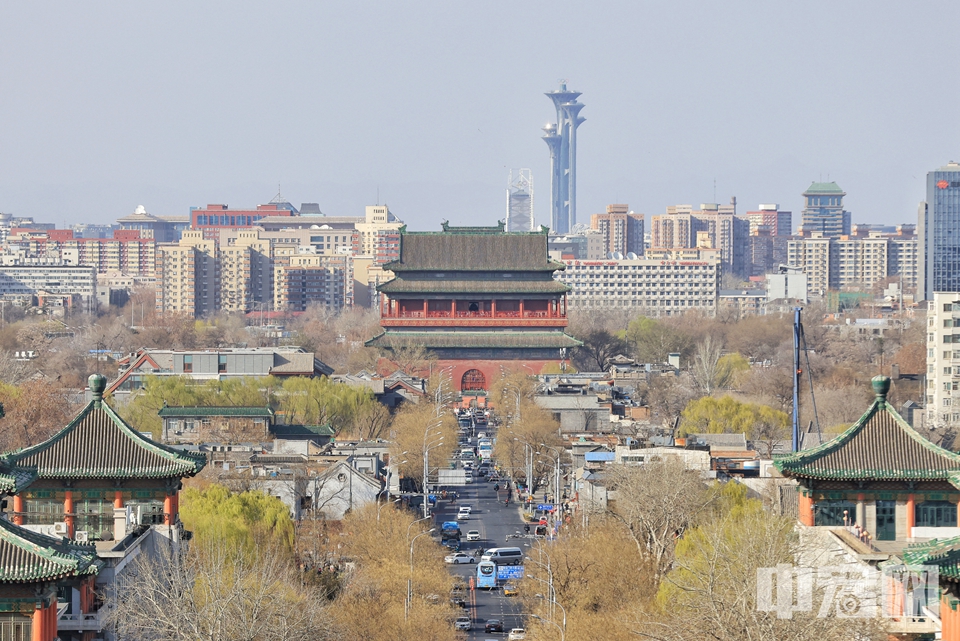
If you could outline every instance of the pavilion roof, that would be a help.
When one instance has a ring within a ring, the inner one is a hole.
[[[934,539],[927,542],[910,545],[902,552],[902,558],[904,563],[911,566],[934,565],[938,566],[939,576],[955,582],[960,582],[960,536],[943,539]]]
[[[463,228],[455,232],[447,228],[442,232],[407,232],[401,229],[400,250],[400,259],[383,265],[383,269],[395,272],[411,271],[468,272],[486,271],[503,272],[551,272],[565,269],[565,265],[549,259],[546,229],[539,232],[502,232],[486,229]]]
[[[861,418],[848,429],[833,439],[814,448],[775,458],[774,464],[785,476],[802,479],[861,481],[892,480],[912,481],[923,480],[943,480],[960,489],[960,456],[936,445],[915,431],[885,400],[890,384],[889,377],[877,376],[872,382],[877,397]]]
[[[15,494],[20,492],[37,478],[36,470],[18,468],[10,466],[0,461],[0,494]]]
[[[0,583],[20,583],[56,580],[67,577],[96,574],[100,568],[94,544],[86,545],[37,533],[15,525],[0,518]]]
[[[122,478],[175,478],[195,475],[204,467],[206,460],[204,455],[180,451],[153,441],[130,426],[101,399],[107,379],[97,373],[89,378],[93,398],[67,426],[46,441],[28,448],[3,455],[0,464],[22,471],[33,472],[40,479]]]

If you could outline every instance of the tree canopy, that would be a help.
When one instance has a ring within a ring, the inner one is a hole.
[[[180,515],[187,529],[194,533],[195,544],[202,546],[218,544],[225,541],[231,547],[236,546],[248,550],[270,542],[288,552],[293,549],[294,528],[289,509],[280,499],[255,490],[235,494],[222,485],[212,484],[203,489],[185,488],[181,495]]]

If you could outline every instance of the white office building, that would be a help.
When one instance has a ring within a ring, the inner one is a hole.
[[[598,309],[603,308],[628,308],[642,314],[655,317],[681,314],[691,309],[712,315],[716,313],[720,276],[720,251],[713,249],[675,249],[671,250],[650,250],[644,258],[591,261],[565,260],[566,270],[555,272],[555,278],[571,287],[568,297],[568,305],[572,308]]]

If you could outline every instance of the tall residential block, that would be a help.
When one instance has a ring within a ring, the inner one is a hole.
[[[399,258],[400,229],[404,223],[395,217],[389,210],[387,205],[366,206],[364,219],[354,225],[358,233],[358,254],[366,256],[373,256],[377,264],[383,264]]]
[[[758,210],[746,212],[743,216],[749,223],[749,232],[751,236],[760,235],[765,231],[771,236],[789,236],[792,232],[792,212],[780,210],[778,204],[760,204]]]
[[[545,126],[543,139],[549,147],[551,162],[551,231],[556,234],[569,233],[576,223],[576,140],[577,128],[586,120],[578,115],[584,105],[577,100],[582,93],[568,90],[564,81],[559,90],[545,93],[553,101],[557,115],[557,122]]]
[[[837,238],[851,233],[851,213],[844,210],[843,197],[847,194],[834,182],[815,182],[803,193],[804,201],[804,208],[801,213],[800,235],[807,235],[813,233],[819,233],[826,238]]]
[[[960,292],[933,292],[928,303],[927,320],[927,388],[925,402],[927,427],[937,430],[960,427]]]
[[[274,307],[278,310],[294,312],[305,311],[311,306],[318,305],[334,312],[353,305],[354,291],[353,257],[346,255],[322,255],[298,254],[290,257],[289,264],[276,267],[274,298]]]
[[[871,231],[865,236],[845,236],[832,239],[817,231],[804,238],[789,238],[787,264],[800,269],[807,275],[811,294],[822,295],[829,291],[853,290],[862,291],[871,289],[883,280],[895,276],[901,276],[905,290],[913,291],[917,284],[917,238],[913,235],[913,226],[900,226],[895,233]]]
[[[592,214],[591,219],[591,228],[602,233],[606,254],[619,253],[625,256],[630,253],[640,256],[644,251],[644,216],[629,211],[628,204],[612,204],[607,206],[605,214]]]
[[[936,292],[960,292],[960,163],[951,161],[947,165],[927,173],[926,201],[920,204],[917,231],[919,242],[918,258],[920,271],[918,287],[918,297],[930,301]]]
[[[749,220],[737,215],[735,197],[728,206],[715,203],[700,204],[700,210],[694,210],[691,205],[680,205],[667,207],[667,214],[651,216],[651,248],[673,249],[678,248],[711,248],[720,250],[723,271],[743,276],[748,271],[749,251]]]
[[[533,179],[530,169],[510,170],[507,192],[506,230],[511,232],[518,231],[530,232],[535,230]]]
[[[157,245],[156,286],[156,309],[159,314],[173,313],[197,318],[217,312],[220,308],[219,267],[216,241],[204,238],[204,231],[191,229],[183,232],[178,243]]]
[[[260,238],[260,232],[255,229],[243,229],[236,232],[236,237],[230,242],[221,244],[218,254],[220,281],[220,307],[223,311],[248,312],[258,308],[270,308],[273,289],[273,273],[272,248],[270,240]]]

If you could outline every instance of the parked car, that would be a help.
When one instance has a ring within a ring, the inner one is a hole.
[[[525,628],[512,628],[507,637],[508,641],[521,641],[525,639]]]
[[[503,585],[503,592],[504,596],[515,596],[519,594],[519,588],[517,584],[513,582],[509,581]]]
[[[477,530],[469,530],[466,535],[466,541],[480,541],[480,532]]]
[[[468,563],[471,564],[476,563],[475,557],[463,552],[456,552],[456,553],[448,555],[444,557],[445,562],[449,564],[464,564]]]
[[[490,619],[486,621],[484,629],[485,632],[503,632],[503,625],[501,621],[497,619]]]
[[[455,622],[455,630],[463,630],[467,631],[471,630],[471,618],[464,616],[457,618]]]

